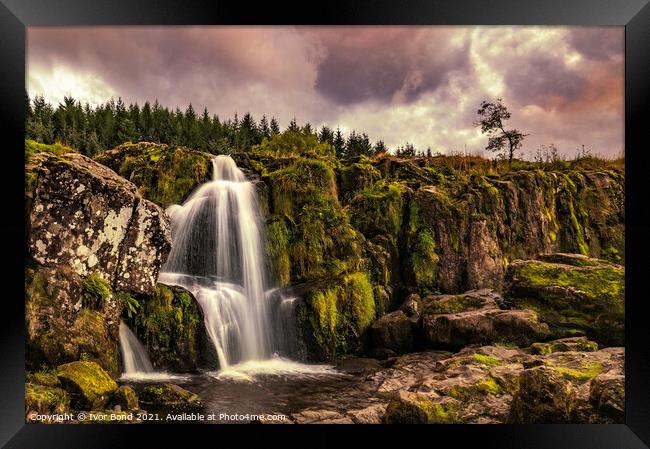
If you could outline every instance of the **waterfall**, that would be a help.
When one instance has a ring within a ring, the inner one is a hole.
[[[266,277],[266,261],[258,202],[254,186],[229,156],[217,156],[212,160],[213,176],[211,181],[199,186],[183,204],[171,206],[166,210],[171,219],[172,237],[172,249],[159,277],[160,282],[184,287],[193,293],[203,309],[206,327],[217,353],[220,369],[225,370],[231,365],[247,361],[269,359],[276,349],[269,302],[265,294],[268,287]]]
[[[120,344],[124,366],[124,376],[132,376],[147,373],[152,373],[154,370],[145,349],[140,343],[137,338],[124,322],[120,322],[119,329],[119,336]]]

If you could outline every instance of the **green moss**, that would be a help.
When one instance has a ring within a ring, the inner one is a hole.
[[[271,264],[275,273],[275,277],[281,286],[286,286],[289,284],[291,271],[291,263],[289,255],[289,248],[290,236],[289,231],[284,220],[277,217],[268,222],[266,229],[266,242],[267,252],[271,260]]]
[[[483,300],[477,296],[461,295],[457,295],[452,297],[437,301],[433,301],[427,305],[427,310],[432,313],[443,314],[447,314],[458,313],[477,309],[483,306],[484,304]]]
[[[68,393],[64,390],[60,388],[51,386],[28,383],[25,386],[25,407],[27,412],[37,412],[40,414],[62,414],[69,411],[70,399]]]
[[[433,287],[436,281],[437,269],[437,265],[439,261],[439,257],[436,253],[436,246],[434,238],[431,231],[423,230],[418,233],[418,238],[413,252],[411,253],[412,267],[415,279],[416,285],[420,287]]]
[[[198,303],[191,297],[190,293],[180,288],[157,284],[154,296],[142,296],[137,299],[140,305],[138,313],[129,318],[124,311],[122,316],[138,336],[149,348],[150,356],[154,365],[181,370],[195,369],[199,366],[202,319]]]
[[[548,366],[568,380],[577,381],[575,382],[583,383],[595,377],[601,373],[603,369],[602,363],[594,362],[584,362],[580,368],[572,368],[559,366],[547,365]]]
[[[502,393],[501,388],[494,378],[488,376],[473,384],[467,385],[460,385],[452,387],[449,391],[449,395],[460,400],[469,400],[474,401],[489,394],[492,395],[498,395]]]
[[[50,145],[37,142],[29,139],[25,139],[25,155],[28,156],[38,153],[42,152],[46,152],[54,154],[58,156],[71,152],[79,152],[58,142]]]
[[[618,309],[617,312],[624,313],[624,303],[616,300],[624,298],[625,287],[624,280],[624,268],[618,266],[608,265],[584,269],[567,269],[551,264],[540,262],[531,262],[520,266],[518,273],[524,278],[527,285],[533,288],[543,288],[553,284],[578,290],[590,299],[611,301],[611,305]]]
[[[387,407],[383,420],[387,424],[447,424],[459,422],[457,409],[452,403],[435,403],[428,399],[417,394],[409,393],[401,393],[398,397],[391,400]]]
[[[112,294],[112,291],[109,283],[102,276],[99,272],[93,272],[82,281],[82,287],[83,291],[82,296],[82,303],[84,307],[95,309],[100,309],[106,299],[110,298]]]
[[[118,387],[114,380],[96,363],[88,361],[78,361],[60,365],[57,369],[57,376],[66,390],[70,391],[72,395],[73,405],[82,409],[101,409],[107,402],[111,393],[115,391]]]
[[[112,150],[96,155],[95,160],[113,169],[119,174],[134,183],[145,197],[163,207],[173,204],[180,204],[187,195],[196,187],[203,182],[208,180],[210,171],[212,155],[181,147],[171,147],[167,145],[144,142],[138,143],[126,143]]]
[[[366,238],[371,238],[377,235],[389,236],[395,242],[401,229],[404,202],[402,197],[405,187],[403,183],[397,182],[388,183],[384,181],[380,181],[356,194],[351,202],[351,224],[363,233]]]
[[[344,276],[328,288],[314,292],[308,300],[310,306],[306,317],[301,318],[310,321],[314,339],[318,347],[318,351],[326,358],[352,351],[359,349],[361,342],[360,337],[376,317],[376,309],[373,288],[367,273],[359,272]]]
[[[494,356],[490,356],[481,354],[473,354],[472,358],[477,362],[484,365],[491,366],[498,366],[502,364],[501,360]]]
[[[156,385],[146,386],[142,391],[140,395],[140,401],[145,404],[162,404],[169,405],[192,404],[196,404],[200,401],[197,395],[177,385],[171,384],[163,384],[161,385]]]
[[[60,387],[60,383],[57,377],[55,372],[49,371],[40,371],[38,372],[28,373],[26,377],[26,382],[29,383],[53,387]]]

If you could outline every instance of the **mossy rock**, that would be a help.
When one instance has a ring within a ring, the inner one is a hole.
[[[153,366],[160,369],[166,369],[185,372],[194,371],[203,366],[214,365],[216,361],[216,355],[205,328],[202,310],[192,293],[182,287],[157,284],[154,296],[140,295],[134,297],[134,311],[130,315],[125,311],[122,318],[134,332],[142,343],[148,350]]]
[[[166,383],[166,384],[146,386],[141,392],[139,396],[140,402],[144,404],[165,405],[185,405],[198,404],[200,401],[197,395],[177,385]]]
[[[94,157],[96,161],[111,168],[121,176],[131,181],[137,186],[144,197],[162,207],[167,207],[172,204],[179,204],[200,184],[210,179],[212,155],[187,148],[147,142],[125,143],[112,150],[101,153]]]
[[[569,338],[561,339],[549,342],[543,343],[542,342],[534,343],[529,347],[532,354],[545,355],[557,352],[575,351],[584,352],[592,352],[598,350],[598,343],[589,340],[585,337],[571,337]]]
[[[556,370],[547,366],[538,366],[522,371],[519,377],[519,387],[513,399],[507,423],[524,424],[536,424],[569,423],[575,406],[576,391],[569,380]]]
[[[73,407],[82,410],[100,410],[107,404],[112,394],[118,387],[115,381],[97,363],[89,361],[77,361],[61,365],[57,367],[57,377],[65,389],[70,393]]]
[[[552,327],[555,337],[564,337],[568,330],[582,330],[590,338],[605,345],[620,346],[624,344],[625,281],[624,267],[601,261],[594,265],[579,266],[531,260],[527,261],[512,261],[506,275],[506,300],[512,307],[533,309],[538,312],[541,321],[548,323]]]
[[[113,394],[111,401],[112,406],[120,406],[121,411],[128,411],[135,410],[139,409],[138,397],[134,389],[128,386],[120,386]]]
[[[84,281],[67,267],[43,267],[38,266],[25,268],[25,298],[27,338],[26,347],[26,360],[27,368],[34,371],[53,367],[63,363],[84,359],[97,362],[113,376],[119,375],[119,350],[117,338],[117,314],[119,310],[114,301],[106,301],[106,296],[98,296],[84,288]],[[99,310],[83,307],[84,297]],[[111,292],[109,288],[101,294]],[[102,282],[96,284],[105,287]]]
[[[299,305],[297,310],[298,328],[303,343],[309,346],[308,351],[310,357],[319,360],[328,359],[338,355],[362,351],[364,333],[376,316],[375,302],[373,289],[369,275],[365,272],[358,272],[327,281],[307,294],[304,301]]]
[[[27,413],[33,412],[50,415],[67,413],[70,408],[70,398],[67,392],[61,388],[53,386],[36,384],[28,382],[25,386],[25,405]]]
[[[40,385],[45,386],[56,387],[60,387],[61,384],[58,378],[54,372],[41,371],[41,372],[28,373],[26,377],[26,382],[28,383]]]
[[[395,398],[390,401],[383,418],[383,423],[388,424],[448,424],[458,422],[458,416],[455,406],[451,403],[435,403],[420,394],[403,391],[399,391]]]

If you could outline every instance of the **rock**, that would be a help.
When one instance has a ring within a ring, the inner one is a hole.
[[[564,337],[569,332],[581,331],[586,333],[589,338],[608,346],[619,346],[624,344],[624,267],[606,262],[588,259],[589,263],[580,265],[561,263],[552,263],[534,260],[514,261],[509,266],[506,277],[506,300],[512,307],[533,309],[538,312],[540,320],[549,324],[555,337]],[[581,257],[571,258],[564,254],[544,257],[564,261],[587,260]]]
[[[135,391],[131,387],[127,386],[121,386],[113,393],[113,397],[111,401],[114,407],[119,407],[119,411],[123,410],[127,411],[139,409],[138,397]]]
[[[533,343],[530,347],[531,353],[542,355],[550,354],[554,352],[581,351],[590,352],[598,350],[598,343],[589,340],[585,337],[570,337],[568,338],[560,339],[544,343]]]
[[[195,394],[177,385],[166,383],[168,384],[154,385],[146,386],[139,395],[139,401],[144,404],[167,405],[195,405],[199,404],[199,397]]]
[[[26,354],[26,364],[28,369],[39,369],[43,366],[55,366],[84,358],[98,363],[113,376],[119,375],[119,359],[118,334],[120,305],[116,296],[111,292],[96,305],[97,310],[83,306],[84,298],[88,293],[85,280],[80,278],[70,267],[28,267],[25,272]]]
[[[25,402],[26,412],[29,420],[29,415],[34,412],[47,415],[68,413],[70,406],[70,399],[68,393],[61,388],[53,386],[41,385],[30,383],[25,384]]]
[[[343,415],[337,411],[329,410],[304,410],[300,412],[291,414],[291,417],[294,422],[298,424],[349,424],[353,423],[352,419]]]
[[[625,378],[624,374],[611,374],[607,373],[596,376],[591,383],[589,400],[595,409],[603,416],[610,419],[616,423],[624,423],[625,419]]]
[[[210,180],[212,155],[182,147],[174,147],[163,144],[146,142],[126,143],[108,151],[103,152],[94,157],[96,161],[111,168],[121,176],[135,184],[144,197],[158,205],[165,208],[173,204],[179,204],[199,185]]]
[[[499,294],[490,289],[468,291],[457,295],[431,295],[426,297],[422,302],[423,314],[450,314],[470,311],[482,309],[498,309],[498,303],[503,301]]]
[[[360,353],[363,348],[363,335],[376,317],[375,299],[370,277],[366,272],[361,271],[311,284],[309,289],[304,288],[301,301],[296,306],[297,327],[299,344],[302,348],[301,355],[310,360],[326,360],[340,355]]]
[[[50,267],[68,266],[78,275],[84,277],[98,271],[113,288],[151,294],[154,288],[159,269],[166,258],[171,246],[171,235],[168,219],[161,208],[143,199],[134,185],[106,167],[80,154],[70,153],[60,156],[50,153],[38,153],[29,157],[26,167],[28,177],[35,178],[34,189],[28,202],[28,252],[30,257],[39,264]]]
[[[154,367],[179,372],[190,372],[205,366],[217,366],[218,362],[214,345],[208,335],[204,322],[202,310],[192,293],[182,287],[157,284],[154,295],[137,295],[135,298],[139,305],[137,313],[125,320],[147,350]]]
[[[419,316],[421,299],[419,295],[415,294],[410,294],[406,299],[402,305],[400,306],[400,310],[404,312],[408,317],[415,317]]]
[[[555,370],[545,366],[539,366],[522,371],[519,377],[519,390],[513,400],[508,422],[519,424],[548,423],[569,423],[574,406],[576,392],[572,384]]]
[[[391,400],[386,409],[383,419],[383,423],[388,424],[447,424],[456,422],[456,413],[454,407],[448,403],[434,403],[426,397],[422,395],[405,391],[399,391],[395,397]]]
[[[519,387],[512,404],[509,422],[526,423],[551,423],[555,422],[592,423],[621,422],[621,414],[616,409],[622,410],[624,399],[623,371],[624,355],[622,348],[607,348],[602,350],[591,352],[556,352],[538,359],[541,364],[523,370],[519,376]],[[612,409],[607,405],[611,399]]]
[[[460,347],[473,344],[509,343],[521,346],[528,346],[533,342],[546,339],[549,335],[548,326],[538,322],[536,313],[529,310],[504,310],[483,309],[452,314],[424,314],[422,321],[426,343],[431,347]]]
[[[62,385],[71,394],[71,403],[74,408],[82,410],[101,410],[108,402],[111,395],[118,387],[114,380],[96,363],[88,361],[77,361],[58,366],[57,369],[57,376]]]
[[[354,423],[359,424],[381,424],[384,415],[386,411],[386,404],[374,404],[364,408],[356,410],[351,410],[347,413],[351,418]]]
[[[402,354],[411,351],[413,347],[413,325],[410,319],[403,311],[399,310],[385,315],[374,322],[368,330],[369,340],[372,347],[377,348],[386,348],[398,354]]]

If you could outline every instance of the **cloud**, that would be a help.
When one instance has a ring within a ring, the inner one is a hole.
[[[28,29],[28,89],[31,94],[43,94],[55,104],[68,94],[92,104],[120,95],[127,103],[158,99],[162,105],[184,108],[191,102],[197,111],[205,107],[222,117],[251,112],[256,118],[275,116],[284,126],[295,116],[297,121],[367,132],[373,140],[381,139],[393,147],[408,141],[423,149],[476,151],[485,146],[487,140],[473,124],[480,101],[501,97],[512,112],[512,125],[530,134],[523,146],[529,153],[542,144],[554,143],[568,154],[583,143],[597,152],[616,155],[623,150],[623,27],[333,27],[285,27],[85,27]]]

